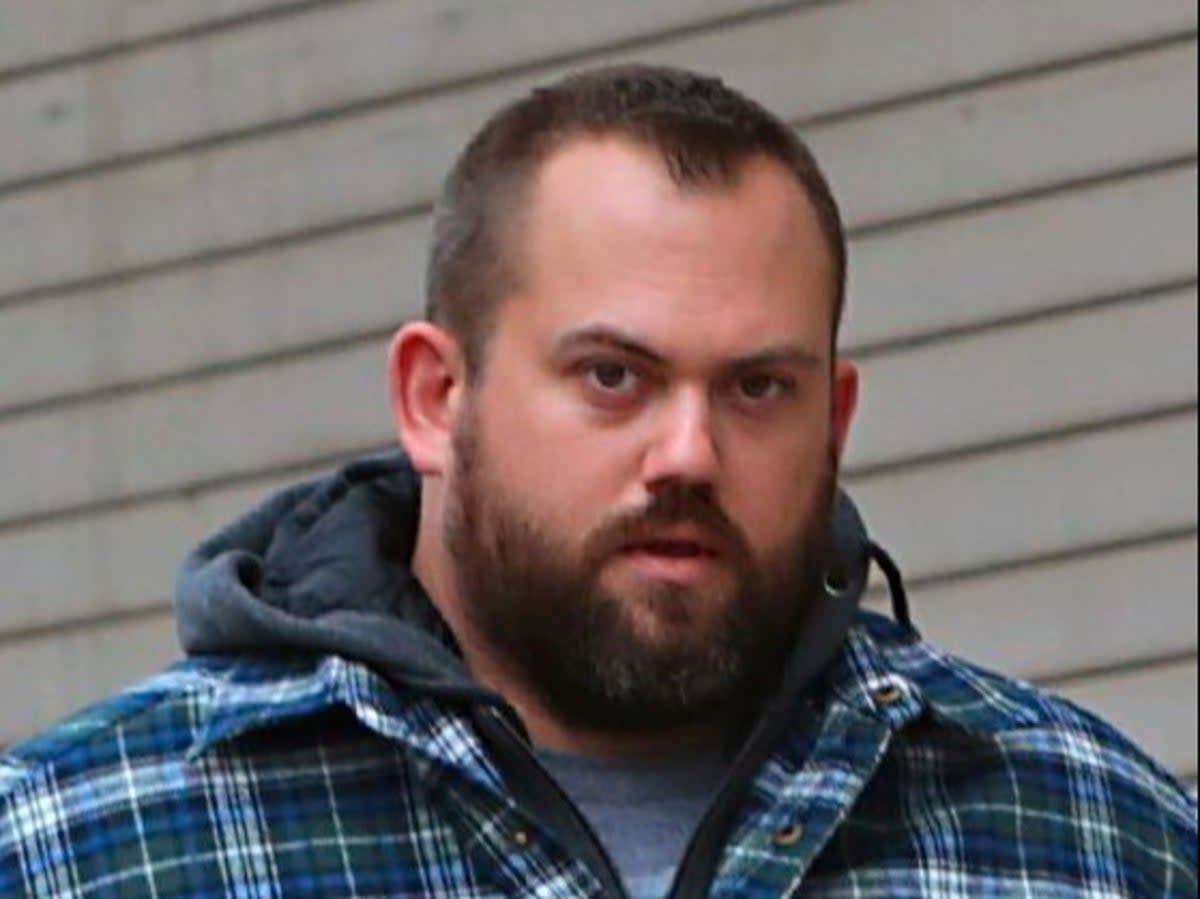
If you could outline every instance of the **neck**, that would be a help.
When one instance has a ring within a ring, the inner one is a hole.
[[[731,744],[738,732],[726,719],[718,722],[709,721],[663,731],[628,733],[617,733],[574,727],[566,727],[551,717],[545,715],[536,731],[526,718],[532,740],[537,748],[600,758],[660,757],[665,754],[707,752],[716,747],[723,748]]]

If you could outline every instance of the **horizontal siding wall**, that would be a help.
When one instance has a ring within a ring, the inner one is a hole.
[[[201,31],[223,28],[243,22],[253,15],[299,8],[311,4],[300,0],[207,0],[202,4],[188,0],[39,0],[19,8],[14,2],[0,7],[0,76],[18,77],[38,69],[62,67],[80,59],[121,53],[152,42],[188,41]]]
[[[851,227],[852,283],[844,343],[865,369],[863,402],[846,476],[878,538],[895,552],[909,576],[917,619],[928,636],[984,664],[1038,681],[1113,719],[1180,774],[1196,776],[1197,15],[1194,3],[1042,0],[967,5],[955,0],[849,0],[800,4],[749,0],[544,0],[355,2],[60,0],[0,10],[0,460],[0,683],[37,685],[0,698],[0,742],[13,740],[176,656],[169,600],[174,566],[192,542],[274,487],[392,442],[384,395],[383,348],[395,324],[418,313],[430,202],[453,153],[489,111],[535,84],[583,65],[639,59],[701,68],[724,76],[797,124],[826,165]]]

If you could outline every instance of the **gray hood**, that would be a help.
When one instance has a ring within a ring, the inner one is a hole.
[[[466,699],[497,700],[470,680],[453,637],[409,568],[417,532],[420,480],[403,454],[392,452],[354,462],[334,475],[301,483],[282,491],[199,545],[183,562],[176,584],[177,625],[181,643],[187,654],[337,654],[366,663],[397,685]],[[823,606],[805,628],[784,681],[787,687],[799,688],[832,659],[852,622],[866,584],[870,557],[876,552],[852,503],[841,494],[835,515],[836,577],[831,578]]]
[[[409,568],[417,530],[420,479],[400,452],[358,460],[335,474],[284,489],[198,546],[183,562],[176,581],[177,631],[187,654],[337,654],[365,662],[396,683],[443,692],[479,692],[470,681],[453,638]]]

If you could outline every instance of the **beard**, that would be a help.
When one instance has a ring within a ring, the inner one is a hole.
[[[455,463],[444,533],[465,611],[474,631],[501,664],[519,678],[564,726],[631,734],[661,731],[705,722],[740,711],[751,715],[779,678],[814,598],[820,594],[831,549],[831,518],[836,485],[836,455],[831,449],[810,509],[801,514],[793,535],[758,561],[742,533],[703,485],[668,484],[640,509],[621,514],[595,528],[579,545],[543,526],[519,498],[506,492],[481,445],[477,415],[469,409],[454,437]],[[627,546],[667,526],[687,523],[720,542],[721,560],[729,574],[704,587],[652,580],[616,593],[601,585],[603,570]]]

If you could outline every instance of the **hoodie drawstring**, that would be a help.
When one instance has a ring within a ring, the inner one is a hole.
[[[877,543],[868,542],[868,555],[879,567],[886,578],[891,599],[893,615],[897,622],[912,632],[916,631],[911,618],[908,598],[902,575],[899,568],[890,555]]]

